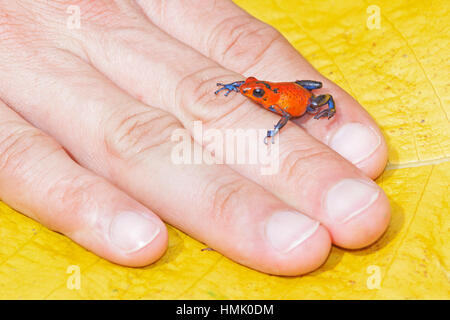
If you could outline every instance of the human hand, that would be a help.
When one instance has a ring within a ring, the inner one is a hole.
[[[302,58],[277,31],[250,16],[229,1],[75,1],[16,0],[0,2],[0,100],[0,147],[0,197],[8,204],[50,228],[66,235],[86,248],[111,261],[130,266],[142,266],[158,260],[167,248],[167,232],[162,219],[239,263],[264,272],[283,275],[298,275],[318,268],[326,259],[332,243],[345,248],[361,248],[374,242],[386,229],[390,216],[389,203],[384,193],[371,179],[379,175],[386,164],[387,154],[386,144],[376,124],[359,104],[339,87],[321,75]],[[201,120],[205,129],[240,129],[271,128],[280,117],[258,107],[240,95],[214,96],[217,82],[230,82],[244,79],[244,75],[272,81],[317,80],[325,84],[318,92],[332,93],[338,113],[331,119],[318,121],[307,115],[286,125],[279,140],[280,168],[274,175],[260,175],[260,165],[242,165],[174,164],[170,155],[176,143],[170,139],[174,130],[184,128],[192,133],[194,120]],[[81,11],[81,27],[69,28],[67,8],[73,5]]]

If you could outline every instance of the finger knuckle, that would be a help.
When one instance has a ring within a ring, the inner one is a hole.
[[[50,29],[49,24],[44,22],[44,17],[49,15],[49,10],[43,5],[30,1],[26,2],[20,1],[12,1],[8,2],[0,2],[0,43],[6,47],[9,50],[12,45],[14,49],[27,47],[35,43],[41,45],[46,42],[46,37],[48,40]],[[54,24],[54,16],[52,16],[52,21]]]
[[[211,216],[214,222],[223,226],[232,225],[235,215],[236,208],[242,206],[242,200],[244,195],[248,195],[251,191],[249,185],[241,179],[233,178],[226,182],[221,183],[217,186],[214,182],[214,187],[212,199],[213,199],[211,207]]]
[[[323,148],[314,146],[307,146],[291,150],[286,153],[281,162],[281,166],[284,170],[286,181],[292,181],[297,183],[306,179],[310,179],[311,176],[314,176],[317,170],[323,170],[325,166],[334,161],[333,151]]]
[[[62,147],[57,144],[54,140],[42,132],[32,127],[12,122],[8,123],[3,122],[2,125],[2,129],[0,132],[0,171],[6,172],[10,175],[22,175],[24,171],[28,171],[42,159],[57,151],[63,151]]]
[[[127,160],[134,159],[140,155],[166,143],[171,143],[171,137],[174,130],[181,127],[178,121],[171,115],[163,111],[156,109],[149,109],[130,113],[125,115],[121,112],[112,116],[105,124],[105,145],[107,153],[123,160]]]
[[[129,23],[134,18],[140,17],[131,3],[124,3],[119,1],[103,0],[88,1],[84,0],[58,0],[56,5],[52,4],[59,12],[68,14],[67,8],[75,6],[78,7],[83,16],[83,22],[94,24],[98,27],[100,26],[109,31],[114,28]]]
[[[247,61],[249,65],[259,59],[276,40],[282,37],[278,31],[269,25],[252,17],[244,16],[237,16],[224,21],[212,34],[209,41],[210,55],[215,57],[222,62]]]
[[[65,234],[69,234],[82,228],[89,218],[94,219],[100,210],[96,197],[102,193],[105,183],[102,179],[90,174],[82,174],[69,174],[54,181],[50,186],[46,188],[47,199],[52,202],[53,211],[48,215],[43,215],[38,219],[49,228],[61,232]],[[106,192],[109,190],[104,190]]]
[[[236,81],[236,75],[230,74],[230,72],[218,66],[212,66],[197,71],[185,77],[179,81],[175,94],[176,98],[175,103],[178,107],[177,114],[181,114],[183,118],[192,121],[201,121],[205,127],[216,125],[220,122],[224,125],[230,125],[230,122],[240,118],[240,116],[235,116],[234,112],[238,110],[244,111],[240,107],[247,101],[239,95],[230,95],[226,97],[222,95],[215,95],[214,92],[217,87],[217,82],[227,82],[227,78],[231,81]]]
[[[14,24],[11,20],[11,16],[4,11],[0,9],[0,41],[4,42],[10,39],[11,37],[14,33]]]
[[[27,19],[26,16],[20,14],[16,12],[10,12],[10,10],[4,10],[3,6],[0,5],[0,43],[4,46],[21,43],[25,42],[30,32],[31,31],[24,27]]]

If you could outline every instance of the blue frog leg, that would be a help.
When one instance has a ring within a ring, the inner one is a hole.
[[[215,92],[216,96],[220,91],[224,90],[227,90],[227,92],[223,95],[227,96],[232,91],[239,92],[239,89],[241,85],[245,83],[245,81],[238,81],[231,83],[227,84],[217,83],[217,86],[221,86],[221,88],[216,91]]]

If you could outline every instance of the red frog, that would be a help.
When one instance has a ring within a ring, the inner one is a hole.
[[[216,83],[222,87],[215,92],[216,95],[222,90],[227,90],[225,97],[232,91],[239,92],[243,95],[249,98],[266,109],[282,116],[279,122],[275,125],[273,130],[269,130],[264,141],[267,145],[267,139],[274,137],[288,121],[289,119],[302,116],[307,112],[315,114],[314,118],[318,119],[326,116],[329,120],[336,112],[334,101],[331,95],[326,94],[315,96],[310,90],[322,88],[322,83],[317,81],[309,80],[300,80],[293,82],[271,82],[258,80],[254,77],[249,77],[244,81],[238,81],[228,84]],[[320,108],[326,104],[329,106],[320,112]],[[274,143],[274,138],[271,142]]]

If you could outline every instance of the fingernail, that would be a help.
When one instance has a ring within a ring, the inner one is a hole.
[[[376,184],[357,179],[344,179],[329,189],[326,195],[325,202],[326,210],[330,218],[339,223],[345,223],[354,217],[365,211],[368,208],[376,201],[380,193],[380,189]]]
[[[315,233],[319,226],[319,222],[311,219],[299,213],[284,211],[273,214],[267,221],[265,229],[266,236],[273,247],[278,250],[284,253],[288,252],[303,242]]]
[[[371,128],[360,123],[352,122],[354,123],[348,123],[342,126],[332,137],[329,143],[329,146],[345,158],[354,164],[356,164],[369,157],[378,147],[381,143],[381,137]]]
[[[135,252],[148,245],[157,236],[160,231],[159,226],[141,214],[129,211],[123,212],[116,215],[113,220],[110,227],[110,235],[113,242],[116,246],[128,253]]]

